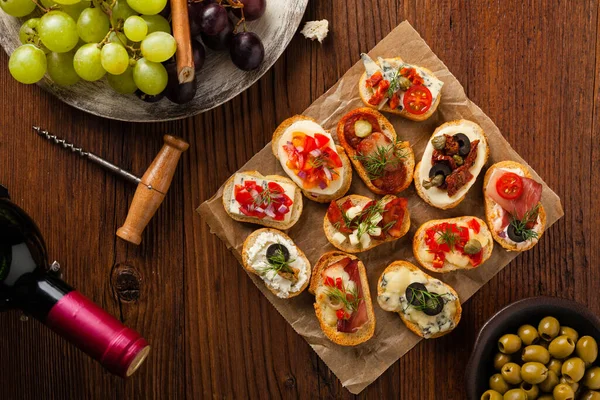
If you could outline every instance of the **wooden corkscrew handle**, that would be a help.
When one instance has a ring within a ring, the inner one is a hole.
[[[182,153],[188,149],[189,144],[182,139],[169,135],[165,135],[163,146],[143,176],[137,188],[128,212],[125,223],[117,231],[117,236],[124,240],[137,245],[141,243],[142,237],[141,235],[162,202],[171,184],[173,176],[179,160]]]

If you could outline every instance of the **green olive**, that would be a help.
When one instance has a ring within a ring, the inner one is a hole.
[[[592,364],[596,359],[598,354],[598,346],[596,340],[590,336],[583,336],[577,341],[576,348],[576,352],[577,356],[581,358],[588,366]]]
[[[600,389],[600,367],[596,366],[590,368],[585,372],[583,380],[583,384],[589,389],[596,390]]]
[[[488,391],[484,392],[480,399],[481,400],[503,400],[503,396],[499,392],[492,390],[486,390]]]
[[[549,345],[549,342],[544,340],[541,340],[536,344],[546,349],[548,349]]]
[[[544,395],[543,395],[537,398],[537,400],[554,400],[553,396],[550,394],[546,394]]]
[[[565,384],[558,384],[553,390],[553,395],[555,400],[573,400],[575,399],[575,395],[573,390],[569,385]]]
[[[580,384],[577,382],[568,382],[567,378],[565,377],[560,377],[559,383],[562,384],[566,384],[570,386],[573,390],[576,393],[579,388]]]
[[[563,359],[569,357],[573,352],[575,348],[575,342],[569,337],[565,335],[557,337],[551,341],[548,348],[550,355],[555,358],[559,359]]]
[[[548,369],[555,372],[557,375],[561,374],[561,370],[563,362],[561,360],[553,359],[555,358],[551,359],[547,366]]]
[[[549,351],[545,348],[541,346],[537,345],[530,345],[525,348],[522,354],[522,360],[525,362],[530,362],[534,361],[539,362],[543,364],[547,364],[550,360],[550,355]]]
[[[504,394],[503,399],[504,400],[528,400],[528,397],[525,391],[519,388],[515,388],[508,391]]]
[[[585,364],[582,359],[577,357],[573,357],[565,361],[561,367],[561,371],[562,375],[569,383],[578,382],[583,378],[585,371]]]
[[[507,354],[511,354],[515,353],[521,349],[521,340],[518,335],[510,334],[505,334],[499,339],[498,343],[498,347],[501,352]]]
[[[538,326],[538,332],[542,339],[547,340],[545,341],[550,341],[556,337],[559,333],[560,329],[560,323],[556,318],[548,316],[548,317],[543,318],[540,322]]]
[[[538,332],[536,328],[531,325],[526,324],[519,327],[518,331],[518,335],[521,339],[524,345],[528,346],[533,344],[537,344],[540,340]]]
[[[590,391],[586,391],[580,398],[580,400],[600,400],[600,392],[589,390]]]
[[[497,373],[493,375],[492,375],[489,380],[489,388],[501,394],[503,394],[508,391],[510,387],[506,381],[504,379],[501,374]]]
[[[521,368],[521,376],[524,381],[531,384],[539,384],[547,378],[548,374],[548,369],[542,364],[538,362],[528,362],[523,364]]]
[[[499,371],[501,370],[502,366],[511,361],[511,357],[512,356],[499,352],[495,355],[494,360],[494,368]]]
[[[539,388],[542,392],[546,393],[550,393],[553,391],[554,387],[560,383],[558,375],[554,372],[552,371],[548,371],[548,373],[547,377],[544,381],[539,384]]]
[[[567,326],[561,326],[559,333],[560,336],[567,336],[572,339],[572,341],[576,343],[579,339],[579,335],[577,331]]]
[[[501,374],[505,381],[509,384],[513,385],[517,385],[521,383],[522,379],[520,374],[521,368],[517,363],[509,362],[503,366],[501,370]]]
[[[519,387],[526,392],[528,400],[535,400],[539,395],[540,390],[539,389],[538,385],[533,385],[526,382],[522,382]]]

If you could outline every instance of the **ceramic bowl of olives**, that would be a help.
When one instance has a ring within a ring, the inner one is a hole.
[[[511,304],[499,311],[486,322],[479,333],[466,370],[466,387],[468,400],[600,400],[600,359],[597,354],[600,341],[600,318],[580,303],[556,297],[534,297],[521,300]]]

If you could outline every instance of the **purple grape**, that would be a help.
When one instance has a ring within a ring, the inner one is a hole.
[[[203,45],[198,40],[194,39],[193,38],[192,42],[193,62],[194,60],[195,70],[196,72],[200,70],[202,67],[204,63],[205,59],[205,53],[206,53]]]
[[[262,62],[264,58],[264,47],[259,37],[254,32],[240,32],[233,36],[230,48],[230,53],[233,63],[240,69],[248,71],[256,69]]]
[[[257,19],[261,17],[265,13],[266,7],[266,0],[240,0],[244,5],[243,9],[244,13],[244,16],[247,21],[252,21]],[[237,8],[238,9],[234,9],[234,14],[239,18],[241,18],[241,9]]]
[[[201,11],[198,18],[193,20],[199,25],[201,31],[209,35],[216,35],[224,29],[226,28],[228,21],[228,15],[226,9],[219,4],[213,3],[211,4],[207,4]]]
[[[224,50],[228,48],[231,42],[233,36],[234,24],[229,18],[228,20],[228,24],[221,32],[216,35],[208,35],[202,32],[201,36],[203,43],[209,48],[213,50]]]
[[[164,93],[169,100],[177,104],[184,104],[193,100],[197,89],[197,83],[195,78],[190,82],[188,82],[180,85],[177,74],[177,68],[176,64],[172,63],[166,66],[168,77],[168,83]]]

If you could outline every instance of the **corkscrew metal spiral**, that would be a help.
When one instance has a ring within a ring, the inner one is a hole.
[[[83,157],[89,157],[89,152],[84,151],[83,149],[75,146],[75,145],[68,142],[64,139],[59,138],[55,135],[51,134],[46,130],[44,130],[37,126],[33,126],[34,131],[39,135],[61,146],[66,149],[68,149],[72,152],[76,153]]]

